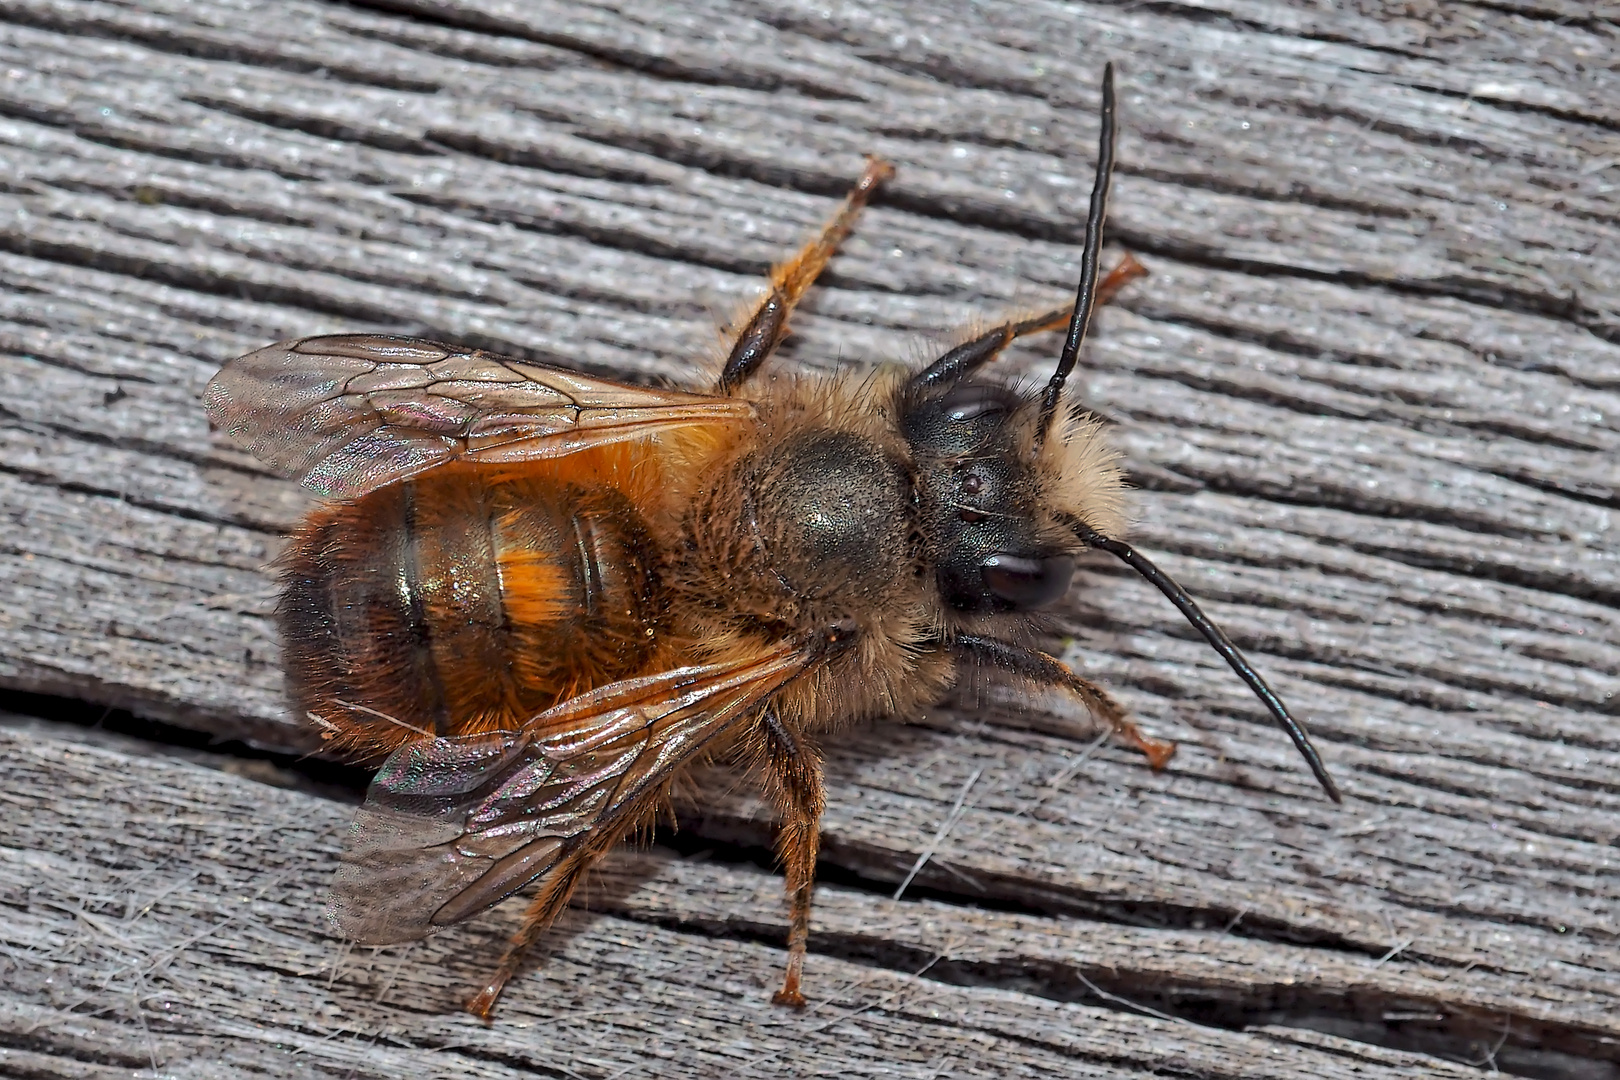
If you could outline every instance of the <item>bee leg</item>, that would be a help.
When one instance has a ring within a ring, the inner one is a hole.
[[[1176,751],[1175,744],[1149,737],[1128,716],[1125,710],[1103,688],[1076,674],[1057,659],[1047,654],[993,638],[965,635],[951,641],[951,648],[958,656],[989,663],[1000,669],[1045,687],[1064,690],[1079,698],[1094,715],[1106,721],[1123,741],[1144,754],[1153,769],[1158,770],[1166,766]]]
[[[1073,304],[1022,320],[1008,322],[949,350],[928,367],[911,378],[910,385],[914,388],[954,383],[994,359],[1015,339],[1026,335],[1067,326],[1073,314]],[[1096,304],[1108,303],[1125,285],[1150,273],[1131,253],[1127,252],[1098,286]]]
[[[1124,286],[1140,278],[1148,276],[1150,272],[1131,252],[1126,251],[1115,265],[1098,285],[1095,303],[1100,306],[1111,301]],[[1062,309],[1065,315],[1072,315],[1072,305],[1068,308]]]
[[[525,956],[541,936],[553,923],[567,902],[584,871],[594,862],[600,845],[571,855],[542,880],[540,891],[525,914],[521,927],[513,936],[496,972],[483,989],[465,1004],[466,1011],[489,1023],[496,1005],[507,984],[521,965]]]
[[[764,793],[783,818],[776,845],[785,870],[787,898],[790,906],[789,957],[782,987],[773,996],[773,1003],[800,1008],[807,1004],[800,988],[807,945],[816,860],[819,848],[819,820],[826,804],[819,753],[795,727],[780,719],[774,707],[767,707],[757,721],[754,733],[764,773]]]
[[[868,157],[865,170],[838,210],[817,235],[789,260],[772,269],[771,290],[757,305],[735,337],[718,385],[718,393],[729,393],[749,378],[774,351],[786,334],[789,315],[805,292],[821,273],[837,248],[849,235],[859,214],[876,188],[895,174],[893,166],[875,157]]]

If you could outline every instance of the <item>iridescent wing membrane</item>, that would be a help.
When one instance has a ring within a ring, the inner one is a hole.
[[[510,462],[567,455],[592,446],[635,438],[682,425],[747,421],[754,415],[752,403],[738,399],[634,386],[567,370],[414,338],[373,335],[337,335],[284,341],[230,361],[208,384],[205,402],[211,422],[263,461],[293,475],[321,495],[346,500],[452,460]]]
[[[332,889],[327,919],[341,935],[369,946],[418,939],[487,909],[527,884],[555,870],[567,872],[605,850],[656,806],[673,774],[731,726],[751,716],[762,701],[817,661],[816,648],[787,644],[740,661],[683,668],[608,684],[537,715],[521,732],[438,738],[402,747],[384,763],[354,821]]]

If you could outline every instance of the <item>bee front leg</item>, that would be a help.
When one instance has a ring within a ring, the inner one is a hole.
[[[752,734],[753,751],[762,770],[764,794],[781,816],[782,822],[777,840],[778,853],[784,867],[790,914],[788,942],[789,957],[782,987],[773,996],[773,1003],[800,1008],[807,1004],[800,988],[808,937],[815,868],[819,847],[819,820],[826,804],[819,751],[791,724],[781,719],[773,705],[761,712]]]
[[[951,642],[951,650],[962,658],[987,662],[1000,669],[1045,687],[1063,690],[1079,698],[1094,715],[1107,722],[1124,742],[1143,753],[1154,770],[1163,769],[1175,752],[1175,744],[1153,738],[1142,731],[1105,689],[1076,674],[1056,658],[1044,653],[994,638],[964,635]]]
[[[1019,337],[1067,326],[1074,312],[1072,305],[1000,325],[949,350],[926,368],[911,377],[908,384],[913,388],[954,384],[996,359],[1009,344]],[[1150,273],[1131,253],[1127,252],[1097,287],[1096,304],[1100,306],[1109,302],[1125,285]]]

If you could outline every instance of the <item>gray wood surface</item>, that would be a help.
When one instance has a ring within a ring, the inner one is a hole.
[[[819,221],[871,151],[901,170],[796,322],[783,366],[920,358],[962,324],[1064,299],[1076,275],[1103,60],[1121,63],[1121,160],[1110,232],[1154,271],[1100,317],[1076,384],[1129,458],[1137,543],[1192,589],[1304,716],[1349,798],[1333,808],[1246,691],[1149,587],[1106,562],[1087,562],[1064,611],[1063,655],[1182,749],[1163,775],[1104,742],[1065,705],[972,685],[919,724],[857,730],[831,748],[824,860],[802,1016],[769,1007],[784,931],[766,815],[747,793],[702,776],[672,844],[616,856],[487,1028],[456,1011],[517,917],[507,908],[411,949],[351,950],[325,935],[318,914],[347,807],[265,762],[111,738],[55,721],[15,721],[0,733],[0,1074],[21,1076],[1032,1075],[1620,1077],[1620,529],[1620,78],[1615,8],[1563,0],[1341,6],[1264,0],[1123,4],[373,2],[0,0],[0,687],[105,705],[278,752],[313,748],[282,702],[267,564],[305,497],[208,433],[197,396],[221,361],[283,336],[369,329],[417,332],[638,378],[680,378],[765,270]],[[1034,340],[1007,361],[1033,378],[1052,361],[1056,341]],[[900,901],[887,898],[925,852],[930,856]]]

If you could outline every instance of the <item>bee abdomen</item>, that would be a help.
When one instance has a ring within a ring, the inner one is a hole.
[[[611,487],[573,484],[546,475],[490,480],[458,470],[440,470],[378,490],[356,502],[318,510],[296,536],[284,561],[286,590],[279,610],[290,690],[297,704],[347,744],[384,750],[419,736],[517,727],[558,700],[638,670],[653,648],[663,601],[645,523],[627,497]]]

